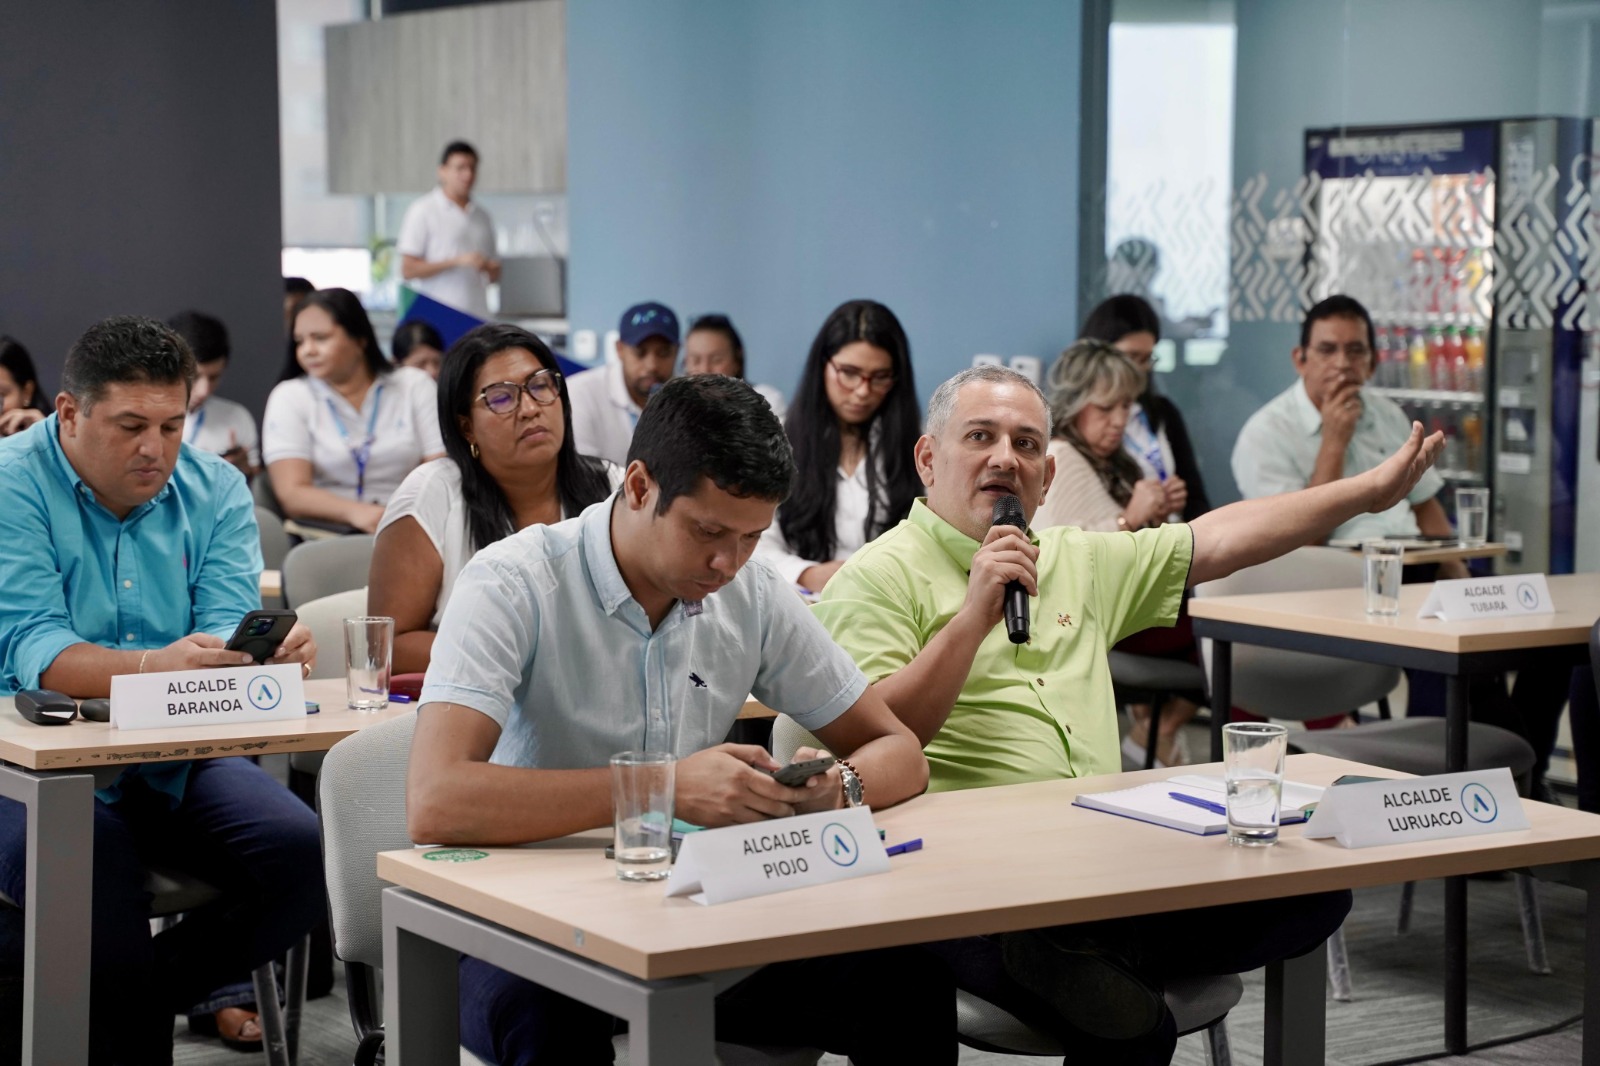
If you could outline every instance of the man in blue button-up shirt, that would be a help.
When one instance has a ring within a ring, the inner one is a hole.
[[[413,840],[432,843],[509,844],[552,838],[612,823],[609,755],[649,748],[676,753],[675,813],[693,824],[720,826],[855,804],[892,805],[923,791],[929,771],[919,745],[783,580],[751,554],[793,479],[793,458],[781,425],[761,396],[741,380],[701,374],[666,383],[641,414],[618,494],[555,526],[531,526],[480,552],[462,571],[440,623],[422,697],[408,783],[408,819]],[[821,1046],[860,1065],[955,1062],[954,985],[938,960],[914,947],[769,966],[718,997],[717,1036],[735,1042]],[[610,1062],[613,1022],[602,1013],[471,958],[461,970],[462,1041],[481,1058],[516,1064]],[[813,732],[848,763],[795,788],[781,785],[767,772],[778,768],[761,746],[722,743],[749,692]]]
[[[223,646],[242,617],[259,604],[260,550],[252,499],[240,473],[220,458],[180,444],[195,369],[192,355],[177,334],[149,319],[115,317],[90,328],[68,352],[55,414],[0,446],[0,692],[46,687],[79,699],[108,695],[113,674],[241,665],[251,658]],[[90,1053],[92,1062],[171,1062],[171,1018],[280,953],[306,933],[321,909],[322,880],[316,818],[308,808],[246,759],[144,764],[103,783],[95,804]],[[151,862],[188,870],[224,892],[224,898],[152,939],[144,877]],[[25,909],[25,810],[20,804],[0,798],[0,891]],[[310,666],[316,650],[305,627],[297,627],[274,658]],[[0,909],[0,953],[21,953],[20,911]],[[234,1005],[220,1023],[234,1035],[251,1017]]]

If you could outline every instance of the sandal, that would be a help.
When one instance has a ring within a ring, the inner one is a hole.
[[[239,1007],[227,1007],[210,1014],[194,1016],[189,1019],[189,1028],[192,1033],[217,1039],[229,1050],[247,1053],[261,1053],[263,1046],[263,1036],[258,1016],[255,1012]]]

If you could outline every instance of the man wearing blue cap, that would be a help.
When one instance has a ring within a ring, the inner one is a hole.
[[[650,394],[674,375],[680,339],[679,320],[672,310],[660,303],[648,302],[630,307],[621,317],[615,350],[618,360],[572,377],[567,384],[571,407],[574,443],[579,453],[597,456],[624,467],[635,425]]]

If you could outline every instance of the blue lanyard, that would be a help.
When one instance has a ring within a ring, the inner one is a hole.
[[[188,443],[194,444],[203,426],[206,416],[206,410],[203,405],[195,414],[192,420],[192,424],[188,438]]]
[[[373,396],[373,405],[369,416],[365,439],[357,446],[350,443],[349,435],[331,399],[325,396],[324,399],[336,428],[350,453],[357,470],[357,502],[362,501],[364,494],[365,472],[371,456],[371,451],[375,438],[375,428],[380,408],[383,384],[379,383]]]
[[[1168,477],[1164,462],[1159,438],[1152,428],[1145,411],[1141,408],[1135,415],[1136,423],[1141,427],[1144,439],[1142,443],[1135,442],[1141,454],[1155,471],[1159,480],[1166,481]]]

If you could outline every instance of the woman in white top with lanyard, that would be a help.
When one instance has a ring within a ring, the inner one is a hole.
[[[922,489],[913,458],[921,417],[906,335],[895,315],[886,306],[866,299],[846,302],[831,313],[814,340],[785,424],[798,467],[793,487],[758,547],[757,555],[775,567],[783,578],[812,593],[818,592],[854,551],[903,519]]]
[[[530,525],[560,521],[607,497],[620,479],[620,469],[601,459],[576,453],[565,381],[551,352],[536,336],[512,325],[490,324],[473,329],[450,348],[441,365],[437,409],[446,455],[416,468],[393,494],[378,530],[368,583],[368,613],[395,618],[394,672],[415,674],[428,668],[434,632],[460,570],[476,551]]]
[[[289,356],[283,375],[268,399],[263,420],[262,451],[273,489],[286,518],[348,526],[362,532],[375,532],[386,503],[411,469],[444,453],[437,417],[434,381],[420,369],[391,367],[380,351],[370,323],[357,297],[346,289],[321,289],[304,297],[295,310]]]

